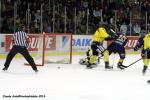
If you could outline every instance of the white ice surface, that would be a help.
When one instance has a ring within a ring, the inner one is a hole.
[[[150,78],[150,71],[148,68],[146,75],[143,76],[141,72],[143,67],[143,65],[142,61],[140,61],[127,69],[121,71],[116,68],[116,64],[118,59],[117,55],[113,56],[112,54],[110,62],[110,65],[112,65],[113,61],[112,59],[115,58],[116,60],[114,63],[114,70],[112,71],[106,71],[104,68],[104,64],[102,60],[101,61],[97,68],[91,69],[86,69],[85,66],[81,65],[78,64],[79,59],[84,57],[78,56],[73,56],[73,64],[48,64],[43,67],[39,67],[39,73],[34,73],[30,67],[23,64],[25,59],[21,58],[23,59],[14,58],[7,72],[0,71],[0,100],[38,100],[36,99],[45,100],[150,100],[150,84],[147,84],[147,80],[149,80]],[[26,96],[34,95],[38,96],[39,95],[44,95],[47,97],[43,98],[26,98],[28,97],[5,98],[2,96],[7,96],[9,95],[11,96],[16,95],[28,95]],[[140,58],[140,55],[127,55],[126,59],[124,63],[126,65],[128,65],[134,61]],[[3,66],[5,59],[1,59],[0,66],[2,70]]]

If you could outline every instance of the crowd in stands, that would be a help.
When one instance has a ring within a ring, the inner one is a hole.
[[[3,33],[11,33],[15,31],[19,25],[21,23],[25,24],[29,26],[29,31],[32,33],[39,33],[41,30],[41,25],[44,31],[48,33],[53,32],[58,33],[71,32],[74,34],[93,34],[96,28],[105,21],[105,23],[111,24],[115,26],[116,26],[116,31],[120,31],[129,35],[139,35],[141,31],[142,30],[146,30],[146,26],[149,27],[150,19],[150,14],[149,16],[150,8],[150,1],[148,0],[38,0],[38,2],[35,0],[2,0],[1,3],[1,19],[0,32]],[[146,18],[146,12],[148,12],[147,15],[147,21]],[[41,22],[41,18],[42,20],[42,25]],[[132,15],[131,17],[131,13],[132,11]]]

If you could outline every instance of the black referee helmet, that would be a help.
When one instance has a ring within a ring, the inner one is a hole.
[[[22,31],[23,29],[24,27],[25,29],[25,25],[23,24],[21,24],[20,26],[19,24],[18,31]]]

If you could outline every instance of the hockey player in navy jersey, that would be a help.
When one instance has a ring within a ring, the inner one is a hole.
[[[125,47],[124,47],[126,44],[128,40],[127,36],[125,34],[119,33],[118,32],[118,36],[114,39],[113,39],[111,44],[107,47],[107,54],[108,52],[110,56],[112,53],[118,53],[120,57],[119,61],[117,65],[117,66],[119,69],[123,69],[127,67],[123,65],[123,62],[125,58],[126,53],[125,55]],[[109,55],[108,57],[104,57],[107,58],[106,62],[109,62]],[[112,60],[114,60],[113,58]]]

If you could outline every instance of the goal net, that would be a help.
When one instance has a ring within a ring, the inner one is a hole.
[[[31,40],[31,41],[29,48],[30,52],[31,50],[32,55],[37,66],[43,66],[45,64],[51,63],[55,63],[68,64],[72,62],[72,34],[70,33],[61,34],[63,33],[53,34],[54,33],[49,34],[46,34],[44,33],[40,35],[29,35]],[[24,64],[28,65],[27,63]]]

